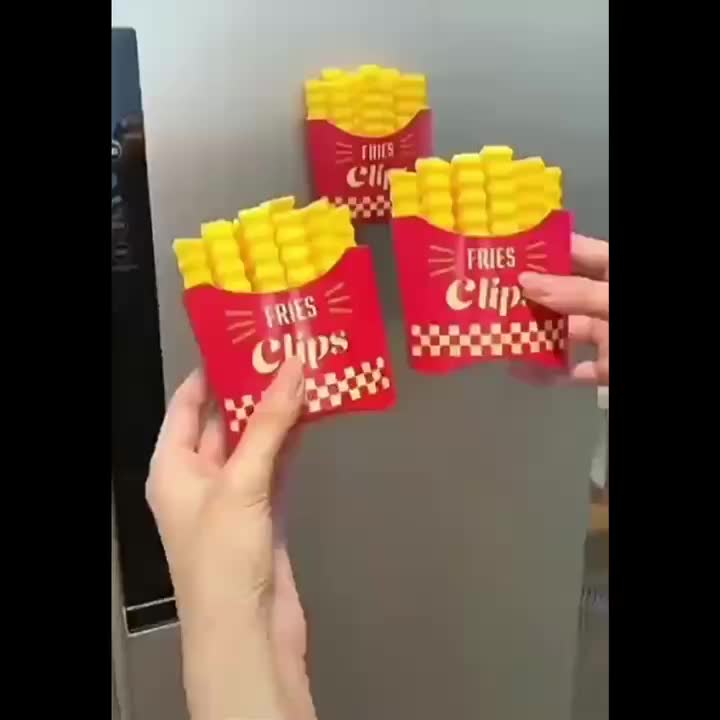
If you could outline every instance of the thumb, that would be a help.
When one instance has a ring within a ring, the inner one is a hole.
[[[231,477],[237,478],[238,483],[263,483],[262,487],[247,488],[253,492],[260,491],[264,494],[269,493],[271,476],[275,460],[290,430],[296,422],[301,411],[304,397],[304,380],[302,363],[296,358],[291,358],[284,363],[248,422],[241,440],[226,465],[226,469]]]

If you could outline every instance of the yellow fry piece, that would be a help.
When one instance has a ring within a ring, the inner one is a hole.
[[[376,78],[380,74],[381,68],[379,65],[371,64],[364,64],[359,67],[357,71],[360,76],[364,79],[372,78]]]
[[[272,216],[272,221],[276,230],[282,227],[293,225],[302,225],[303,221],[303,211],[299,209],[294,209],[287,211],[280,211]]]
[[[255,292],[262,293],[281,292],[288,289],[287,281],[284,276],[277,276],[258,280],[253,282],[252,290]]]
[[[383,124],[393,124],[395,120],[395,114],[392,109],[389,109],[381,107],[369,107],[361,110],[360,113],[363,122]]]
[[[483,161],[478,154],[460,154],[453,157],[451,163],[451,173],[453,185],[456,192],[472,187],[477,187],[484,188],[485,176]]]
[[[220,238],[206,243],[207,255],[211,265],[215,270],[221,265],[227,263],[240,262],[241,259],[238,245],[234,238]]]
[[[179,238],[174,240],[173,245],[173,249],[176,255],[199,254],[203,256],[205,255],[205,247],[202,238]]]
[[[270,218],[270,208],[267,204],[239,211],[238,218],[241,226],[245,227],[251,224],[262,222],[269,222]]]
[[[346,106],[332,106],[328,113],[328,118],[334,122],[337,125],[343,124],[347,126],[352,124],[354,117],[354,112],[352,107]]]
[[[392,134],[395,130],[395,124],[373,123],[363,123],[363,133],[369,137],[381,137]]]
[[[198,238],[179,238],[174,241],[173,246],[180,273],[183,278],[184,289],[188,289],[200,285],[212,285],[212,275],[208,261],[203,240]]]
[[[300,265],[288,267],[286,271],[288,287],[293,288],[301,287],[315,279],[319,276],[319,274],[314,266],[309,262]]]
[[[488,223],[477,223],[457,221],[456,227],[457,231],[464,235],[476,237],[481,236],[483,237],[491,235]]]
[[[274,233],[274,227],[269,221],[248,224],[243,230],[241,236],[236,236],[240,242],[248,245],[273,241]]]
[[[556,181],[559,186],[562,181],[562,169],[558,167],[547,167],[545,170],[546,177],[550,178]]]
[[[317,236],[332,232],[333,228],[330,211],[309,217],[306,223],[306,233],[309,239],[311,240]]]
[[[513,170],[516,177],[521,177],[539,175],[543,175],[545,170],[545,163],[541,157],[528,157],[513,161]]]
[[[228,276],[223,282],[220,287],[226,291],[242,293],[243,292],[248,293],[252,291],[252,287],[249,281],[243,276],[237,275],[239,276]]]
[[[277,288],[280,283],[286,286],[285,270],[279,262],[264,262],[257,265],[252,271],[251,278],[254,290],[259,291],[261,286],[265,287],[270,284]]]
[[[277,245],[281,248],[285,245],[301,243],[305,242],[307,235],[306,229],[301,225],[299,226],[288,224],[277,229],[275,239]]]
[[[518,221],[514,219],[508,220],[495,220],[491,221],[491,226],[492,235],[499,236],[508,236],[517,233],[520,229]]]
[[[265,201],[267,202],[262,203],[260,207],[267,207],[270,213],[271,217],[277,213],[291,211],[295,206],[295,196],[285,196],[276,199]]]
[[[213,281],[211,271],[206,267],[200,267],[202,268],[188,269],[181,269],[181,273],[183,280],[184,289],[188,290],[194,287],[202,285],[212,285]]]
[[[250,289],[244,270],[242,263],[238,260],[228,260],[215,266],[214,277],[217,285],[222,289],[237,291],[240,289]]]
[[[344,248],[348,248],[357,246],[355,239],[354,229],[349,229],[335,232],[334,236],[338,244]]]
[[[300,265],[308,262],[310,258],[310,248],[309,243],[304,242],[302,243],[294,243],[281,246],[279,253],[281,262],[287,267],[291,265]]]
[[[403,217],[416,216],[420,215],[420,194],[418,183],[417,174],[413,172],[402,170],[391,170],[389,173],[390,191],[392,212],[393,217]]]
[[[324,274],[330,270],[340,260],[345,250],[343,248],[335,244],[333,246],[328,248],[326,252],[318,252],[313,255],[313,263],[316,270],[320,275]]]
[[[411,100],[409,101],[397,101],[394,106],[395,113],[401,116],[414,117],[420,110],[427,109],[427,106],[424,102]]]
[[[449,210],[445,212],[431,212],[426,214],[428,221],[439,228],[451,231],[455,229],[455,220],[452,211]]]
[[[408,125],[413,120],[413,116],[407,115],[401,115],[399,114],[396,119],[395,125],[395,129],[398,130],[402,129]]]
[[[416,161],[416,168],[418,183],[421,193],[440,191],[450,193],[451,185],[451,167],[450,163],[439,158],[425,158]]]
[[[341,69],[337,68],[326,68],[321,71],[321,76],[323,80],[336,80],[341,78],[345,75],[345,71]]]
[[[310,79],[305,81],[304,88],[305,86],[305,92],[311,94],[322,94],[326,92],[326,88],[327,84],[323,79]]]
[[[259,264],[273,262],[279,262],[280,258],[280,254],[277,246],[271,238],[270,241],[261,242],[244,245],[242,248],[243,259],[249,268],[254,268]]]
[[[204,240],[212,239],[220,237],[226,237],[233,236],[233,224],[231,221],[223,220],[215,220],[217,221],[208,222],[201,225],[201,235]]]
[[[512,161],[514,152],[512,148],[508,146],[484,146],[480,152],[480,156],[483,161],[488,163],[503,162],[508,162]]]
[[[426,158],[420,158],[416,160],[415,169],[418,174],[425,172],[436,171],[449,172],[451,166],[448,161],[438,157],[428,157]]]
[[[320,213],[324,213],[330,211],[330,204],[328,198],[324,197],[310,203],[301,210],[302,215],[306,218]]]
[[[330,218],[332,226],[337,229],[343,229],[348,228],[353,229],[352,220],[352,215],[349,206],[345,205],[334,207],[330,209]]]

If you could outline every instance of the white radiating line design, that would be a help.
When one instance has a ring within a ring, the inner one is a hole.
[[[244,333],[231,339],[231,344],[236,344],[254,335],[256,331],[254,327]]]
[[[231,323],[227,328],[228,330],[232,330],[251,326],[255,324],[255,321],[251,319],[247,320]]]
[[[345,284],[343,280],[333,287],[325,292],[325,297],[329,297],[343,288]]]

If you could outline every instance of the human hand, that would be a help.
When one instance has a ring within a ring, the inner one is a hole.
[[[572,240],[572,255],[574,276],[556,276],[527,272],[520,275],[519,281],[527,299],[569,317],[569,338],[572,343],[594,344],[598,354],[595,360],[581,362],[571,370],[571,378],[578,382],[609,386],[609,247],[607,242],[575,234]],[[542,373],[532,372],[533,380],[543,380]]]
[[[251,718],[315,720],[305,669],[305,620],[296,591],[292,571],[273,505],[278,498],[277,461],[301,410],[304,387],[302,365],[296,360],[286,361],[251,418],[241,440],[229,459],[226,455],[224,426],[219,415],[208,415],[210,395],[204,375],[197,370],[177,390],[168,407],[151,465],[146,492],[163,542],[175,590],[182,637],[184,678],[192,720],[223,720],[227,718]]]

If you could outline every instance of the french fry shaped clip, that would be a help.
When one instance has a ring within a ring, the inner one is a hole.
[[[524,299],[518,277],[524,271],[562,275],[571,273],[572,215],[562,208],[562,173],[559,167],[547,167],[541,157],[515,158],[511,147],[486,145],[479,153],[456,154],[450,161],[432,157],[417,160],[414,171],[392,170],[390,176],[393,221],[392,230],[405,323],[407,354],[412,369],[429,373],[445,373],[481,362],[496,360],[521,360],[560,371],[568,366],[568,319]]]
[[[348,206],[334,207],[324,198],[297,209],[293,197],[283,197],[243,211],[233,221],[221,220],[202,224],[200,238],[175,239],[174,250],[185,287],[184,303],[203,358],[209,382],[225,420],[230,448],[234,446],[268,385],[286,358],[299,356],[305,368],[305,399],[302,420],[355,411],[382,411],[395,404],[394,382],[370,249],[356,245]]]
[[[421,74],[402,73],[397,69],[366,64],[352,71],[328,68],[323,70],[320,77],[305,82],[306,118],[310,168],[316,195],[328,197],[335,205],[349,205],[355,223],[387,223],[391,218],[388,175],[388,170],[412,168],[417,158],[432,154],[432,114],[428,105],[427,78]]]

